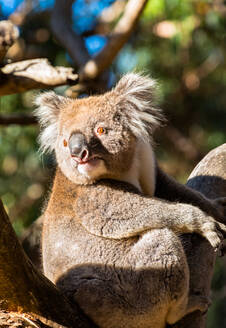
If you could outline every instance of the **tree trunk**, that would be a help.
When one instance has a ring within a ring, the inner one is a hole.
[[[18,241],[4,208],[2,202],[0,202],[0,292],[0,326],[3,327],[9,325],[16,327],[80,327],[82,328],[95,327],[82,313],[79,309],[72,308],[66,299],[55,286],[36,269],[27,257]]]
[[[214,266],[216,256],[208,242],[200,236],[193,234],[191,235],[186,235],[182,237],[182,241],[185,246],[185,248],[190,270],[190,290],[192,294],[200,294],[209,297]],[[187,185],[192,188],[201,192],[207,197],[212,199],[226,196],[226,143],[221,146],[213,150],[204,157],[202,161],[198,164],[191,174],[188,180]],[[175,328],[204,328],[206,325],[206,315],[202,315],[200,311],[192,313],[173,326]]]

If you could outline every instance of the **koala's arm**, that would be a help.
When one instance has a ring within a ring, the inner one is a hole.
[[[105,238],[120,239],[139,235],[148,230],[167,227],[176,232],[184,233],[189,232],[196,232],[206,237],[215,249],[219,246],[221,239],[226,232],[226,228],[223,224],[217,223],[214,219],[203,212],[197,207],[187,204],[166,202],[168,201],[155,198],[148,198],[131,190],[130,186],[117,182],[116,184],[103,182],[95,185],[81,187],[74,205],[76,216],[80,218],[81,224],[91,233]]]
[[[181,184],[165,173],[160,169],[157,164],[156,169],[156,182],[155,197],[167,200],[172,202],[176,202],[190,204],[199,207],[203,211],[214,217],[217,220],[225,222],[224,217],[226,214],[226,198],[220,198],[213,200],[207,198],[199,192],[194,190],[190,188],[185,185]]]

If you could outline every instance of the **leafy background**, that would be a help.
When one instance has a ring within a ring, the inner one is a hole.
[[[115,82],[121,74],[132,70],[143,71],[157,80],[159,85],[158,92],[159,105],[165,112],[169,122],[166,127],[159,131],[156,136],[156,152],[162,167],[181,182],[185,182],[192,169],[208,151],[225,142],[226,138],[226,37],[226,6],[223,0],[205,1],[167,0],[149,0],[135,31],[129,41],[121,51],[111,67],[109,86]],[[50,188],[54,170],[54,159],[50,156],[41,156],[38,151],[37,137],[39,129],[36,125],[27,126],[11,125],[0,128],[0,194],[17,234],[21,236],[29,225],[40,215],[43,202]],[[69,56],[53,37],[49,28],[49,16],[54,0],[0,0],[0,19],[11,18],[20,28],[20,39],[9,51],[8,55],[13,61],[46,56],[54,65],[71,66],[72,63]],[[115,0],[76,0],[73,6],[73,26],[77,33],[82,34],[86,41],[87,50],[93,55],[103,47],[107,39],[106,35],[115,23],[114,19],[106,23],[100,18],[107,17],[106,10]],[[220,259],[217,263],[213,282],[212,295],[214,301],[208,315],[208,328],[226,327],[225,307],[226,303],[226,260]],[[30,91],[26,93],[0,97],[0,113],[29,112],[33,109],[32,103],[37,91]],[[65,92],[65,87],[59,87],[56,91],[60,93]],[[124,0],[117,0],[118,7],[123,6]]]

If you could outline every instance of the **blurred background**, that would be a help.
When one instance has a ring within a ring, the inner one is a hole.
[[[194,167],[207,152],[226,141],[226,3],[222,0],[205,1],[167,0],[148,0],[132,34],[110,66],[100,79],[104,80],[105,89],[111,87],[118,79],[120,75],[132,70],[142,71],[157,79],[159,85],[158,92],[159,105],[164,111],[168,120],[167,125],[156,134],[156,152],[162,168],[181,182],[184,183]],[[38,149],[37,136],[40,128],[35,124],[21,125],[12,124],[0,126],[0,195],[17,233],[20,237],[29,225],[40,215],[44,200],[50,189],[55,166],[53,157],[39,154]],[[67,66],[80,68],[71,58],[64,46],[55,38],[50,26],[50,18],[55,0],[0,0],[0,20],[9,19],[20,28],[20,37],[7,53],[7,61],[14,61],[43,57],[48,58],[53,65]],[[75,0],[72,5],[71,27],[77,36],[82,40],[90,57],[99,53],[106,44],[109,34],[122,15],[126,4],[124,0]],[[208,328],[226,327],[226,259],[221,259],[217,262],[212,290],[214,302],[209,312]],[[15,113],[30,113],[33,109],[32,103],[35,96],[40,90],[35,90],[0,97],[0,115]],[[56,88],[56,92],[76,96],[85,92],[96,92],[91,85],[88,91],[74,89],[63,86]]]

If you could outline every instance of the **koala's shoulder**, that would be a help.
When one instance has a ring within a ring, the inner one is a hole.
[[[47,209],[48,212],[59,212],[64,211],[68,212],[73,210],[72,207],[72,202],[74,201],[78,194],[78,186],[72,182],[61,172],[60,168],[57,168],[51,193]]]

